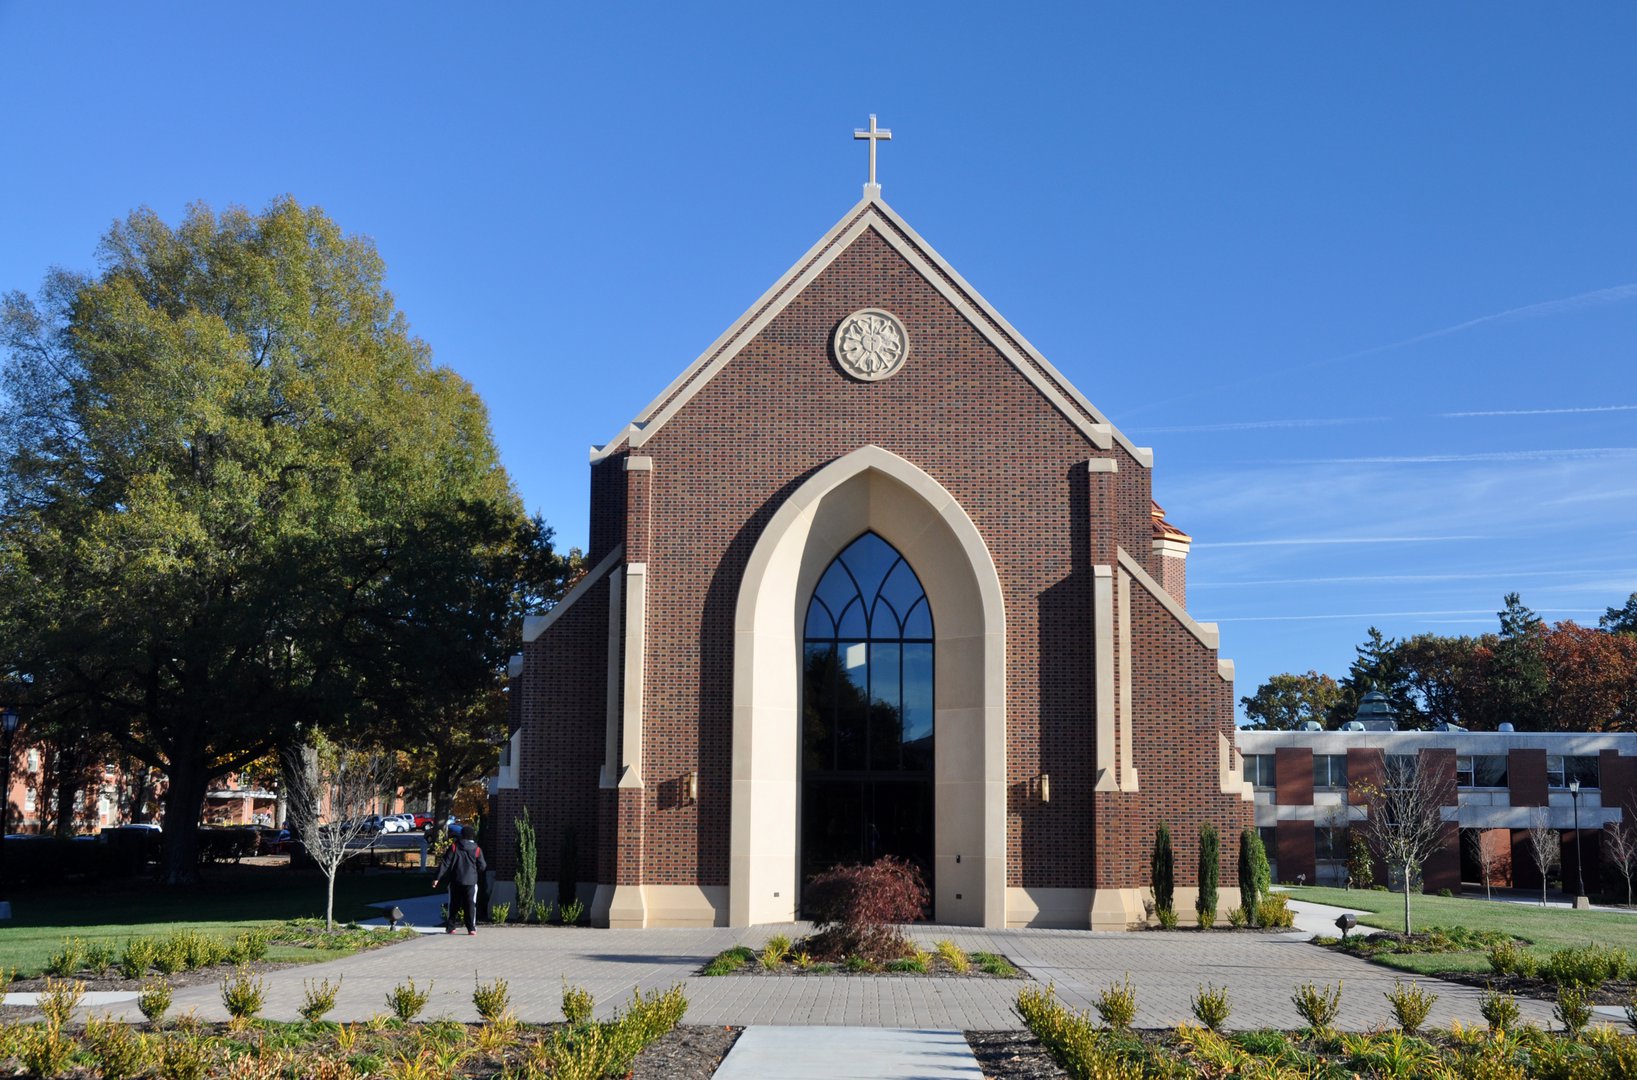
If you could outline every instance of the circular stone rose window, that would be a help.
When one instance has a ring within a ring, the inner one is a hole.
[[[909,345],[903,324],[892,314],[878,309],[864,309],[844,318],[834,336],[834,350],[837,361],[847,374],[864,381],[878,381],[889,377],[900,370],[907,356]]]

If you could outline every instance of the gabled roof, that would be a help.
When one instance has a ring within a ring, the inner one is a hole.
[[[865,230],[873,230],[889,244],[1047,398],[1095,447],[1108,450],[1117,441],[1141,466],[1152,466],[1152,450],[1134,445],[934,250],[877,195],[870,194],[853,207],[769,289],[609,443],[591,450],[593,463],[627,447],[641,447]]]

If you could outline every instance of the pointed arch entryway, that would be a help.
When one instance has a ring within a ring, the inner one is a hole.
[[[880,447],[866,446],[829,463],[796,489],[770,520],[751,553],[739,589],[735,623],[729,913],[731,926],[794,920],[799,894],[799,826],[802,657],[807,608],[822,575],[844,548],[873,531],[914,567],[937,625],[934,661],[933,863],[935,919],[948,924],[1005,926],[1005,616],[999,576],[975,524],[945,488],[913,463]]]

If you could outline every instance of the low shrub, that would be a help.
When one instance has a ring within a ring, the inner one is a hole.
[[[506,980],[498,978],[490,983],[475,982],[473,996],[473,1003],[483,1021],[487,1024],[494,1024],[502,1021],[509,1014],[509,986]]]
[[[1092,1004],[1104,1023],[1110,1030],[1121,1031],[1128,1029],[1135,1019],[1136,1009],[1135,989],[1128,972],[1123,982],[1111,984],[1093,998]]]
[[[178,936],[173,935],[163,938],[155,945],[152,966],[163,975],[172,975],[184,971],[188,966],[188,952],[185,942]]]
[[[412,976],[407,982],[396,985],[386,996],[386,1003],[396,1018],[405,1023],[411,1021],[426,1008],[434,982],[430,981],[425,989],[418,989]]]
[[[1554,951],[1540,969],[1540,975],[1559,986],[1573,986],[1591,989],[1599,988],[1603,982],[1622,978],[1631,965],[1629,956],[1623,949],[1591,944],[1578,948],[1568,948]]]
[[[1487,953],[1492,972],[1499,975],[1514,975],[1526,977],[1534,977],[1537,971],[1537,961],[1526,949],[1523,944],[1511,939],[1491,944]]]
[[[1294,913],[1289,909],[1287,896],[1282,893],[1273,893],[1264,897],[1258,902],[1256,921],[1256,925],[1265,928],[1291,928],[1294,922]]]
[[[264,980],[252,976],[248,966],[239,966],[231,978],[224,978],[220,985],[221,1001],[235,1024],[241,1025],[255,1018],[261,1011],[265,1003],[266,988]]]
[[[112,941],[101,939],[86,944],[84,966],[97,978],[105,977],[114,966],[118,957],[118,951]]]
[[[1402,980],[1395,980],[1394,988],[1384,993],[1389,1003],[1399,1029],[1406,1035],[1414,1035],[1422,1025],[1438,997],[1436,993],[1424,990],[1416,983],[1405,984]]]
[[[209,1040],[191,1032],[182,1032],[164,1040],[159,1058],[159,1075],[162,1080],[204,1080],[210,1068],[212,1057]]]
[[[44,966],[45,973],[52,976],[67,977],[76,974],[82,967],[85,955],[85,943],[79,937],[68,937],[62,940],[61,947],[49,956]]]
[[[921,949],[915,949],[912,955],[891,962],[886,966],[889,971],[904,973],[916,973],[925,974],[929,969],[932,955]]]
[[[32,1028],[24,1035],[19,1055],[29,1075],[40,1077],[58,1077],[65,1073],[77,1049],[77,1044],[73,1038],[65,1034],[59,1025],[49,1024]]]
[[[858,954],[876,962],[899,958],[908,952],[908,942],[898,925],[919,919],[928,905],[929,894],[918,866],[889,855],[870,864],[839,866],[812,877],[803,896],[817,916],[818,930],[803,942],[805,950],[822,959],[838,959]]]
[[[560,913],[562,923],[566,926],[579,925],[584,917],[585,913],[585,905],[577,898],[561,906]]]
[[[735,946],[720,953],[704,966],[701,975],[710,976],[727,975],[739,970],[756,958],[756,954],[746,946]]]
[[[490,909],[490,921],[497,924],[503,924],[507,922],[510,915],[511,907],[511,903],[493,903]]]
[[[67,1024],[83,998],[85,990],[84,982],[46,978],[44,988],[37,1000],[37,1006],[45,1017],[48,1025],[61,1027]]]
[[[1178,916],[1174,909],[1169,907],[1156,907],[1155,916],[1162,930],[1175,930],[1178,925]]]
[[[93,1017],[87,1020],[84,1029],[84,1041],[95,1064],[99,1076],[105,1080],[128,1080],[143,1072],[149,1062],[148,1045],[128,1024]]]
[[[169,981],[162,977],[153,977],[145,980],[138,997],[138,1006],[144,1017],[152,1024],[160,1024],[171,1006],[172,992]]]
[[[304,1000],[298,1011],[302,1018],[310,1023],[318,1023],[330,1012],[334,1009],[344,976],[339,976],[333,984],[327,977],[319,981],[303,980]]]
[[[982,951],[974,951],[971,955],[972,962],[978,966],[980,970],[989,975],[1007,978],[1017,977],[1018,970],[1004,957],[998,954]]]
[[[1117,1080],[1133,1074],[1122,1060],[1103,1046],[1103,1036],[1085,1015],[1069,1009],[1055,1000],[1053,987],[1049,986],[1043,990],[1032,987],[1020,992],[1013,1008],[1029,1029],[1076,1080]]]
[[[958,973],[967,973],[971,967],[971,960],[961,948],[951,941],[947,940],[935,942],[935,949],[937,954],[950,968]]]
[[[1300,985],[1292,995],[1291,1000],[1298,1014],[1315,1033],[1324,1033],[1332,1029],[1339,1010],[1343,984],[1339,981],[1332,989],[1328,984],[1321,990],[1311,982]]]
[[[265,959],[269,951],[271,942],[271,933],[263,927],[240,932],[226,951],[226,959],[236,965],[240,965],[258,962]]]
[[[767,970],[777,970],[782,964],[791,951],[792,943],[786,935],[776,934],[765,944],[760,955],[760,962],[762,967]]]
[[[1480,1001],[1480,1012],[1492,1032],[1500,1033],[1514,1030],[1518,1025],[1522,1013],[1514,994],[1500,992],[1491,987],[1484,991]]]
[[[1236,907],[1229,909],[1228,918],[1230,927],[1234,929],[1244,929],[1247,925],[1247,918],[1243,907]]]
[[[1229,993],[1226,987],[1217,987],[1213,984],[1200,985],[1191,1001],[1191,1008],[1194,1016],[1203,1026],[1215,1033],[1219,1034],[1231,1011]]]

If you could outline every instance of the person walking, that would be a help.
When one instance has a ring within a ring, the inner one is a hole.
[[[440,863],[433,882],[434,891],[438,888],[440,881],[447,879],[449,893],[448,916],[445,923],[445,932],[453,934],[456,920],[463,914],[468,935],[475,935],[476,915],[476,900],[480,875],[487,871],[487,864],[480,846],[472,839],[465,837],[461,825],[450,825],[449,830],[453,841]]]

